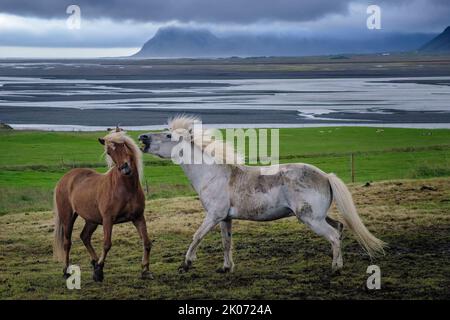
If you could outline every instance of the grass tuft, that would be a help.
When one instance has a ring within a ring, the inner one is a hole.
[[[37,211],[50,210],[52,207],[52,192],[45,188],[36,188],[32,187],[20,188],[0,187],[0,215],[12,213],[32,211]]]
[[[450,176],[450,161],[446,161],[448,162],[440,164],[432,163],[424,163],[419,165],[411,171],[410,177],[415,179],[420,178],[426,178],[435,177]]]

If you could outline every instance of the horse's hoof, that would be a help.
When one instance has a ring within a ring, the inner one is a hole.
[[[96,282],[103,282],[103,276],[100,276],[102,277],[96,275],[95,273],[93,276],[93,280]]]
[[[178,272],[180,273],[184,273],[188,272],[191,266],[192,266],[192,262],[190,261],[186,261],[188,262],[183,262],[179,268],[178,267]]]
[[[100,272],[94,272],[93,276],[93,280],[96,282],[103,282],[104,279],[103,272],[99,273]]]
[[[182,265],[178,268],[178,271],[181,275],[181,273],[185,273],[189,271],[189,270],[188,266],[187,268],[184,264]]]
[[[331,274],[333,276],[337,276],[341,275],[341,269],[339,268],[333,268]]]
[[[97,264],[94,269],[93,278],[94,281],[97,282],[102,282],[104,278],[103,268]]]
[[[153,280],[154,278],[153,274],[148,270],[146,270],[141,273],[141,279],[146,280]]]
[[[227,267],[221,267],[216,270],[217,273],[221,273],[223,274],[231,272],[231,268]]]

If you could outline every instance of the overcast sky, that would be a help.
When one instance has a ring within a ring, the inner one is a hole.
[[[207,28],[219,36],[234,33],[275,34],[279,36],[290,35],[302,37],[327,36],[340,37],[367,36],[366,20],[368,15],[366,11],[368,4],[380,5],[382,30],[377,30],[372,32],[438,33],[450,24],[450,0],[377,0],[373,1],[357,0],[143,0],[113,0],[109,1],[67,0],[0,0],[0,57],[29,56],[103,56],[125,55],[133,53],[162,26],[173,25]],[[66,8],[71,4],[77,4],[81,10],[81,29],[69,29],[66,24],[67,17]]]

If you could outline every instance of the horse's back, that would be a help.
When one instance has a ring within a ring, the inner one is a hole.
[[[279,185],[290,185],[294,184],[298,188],[304,188],[308,189],[312,188],[316,190],[329,190],[330,186],[328,179],[327,174],[318,168],[312,165],[303,163],[291,163],[289,164],[282,164],[275,166],[266,167],[250,166],[239,166],[232,170],[231,179],[230,179],[233,184],[236,180],[236,176],[241,176],[241,183],[247,184],[249,182],[259,186],[259,188],[266,186],[264,189]]]
[[[269,220],[281,218],[285,216],[289,216],[305,203],[319,203],[320,207],[328,208],[331,202],[331,191],[329,182],[326,173],[311,165],[300,163],[284,164],[268,169],[263,167],[241,166],[237,166],[231,169],[230,178],[230,197],[233,216],[237,218],[243,218],[253,220]],[[264,172],[271,172],[271,174],[261,174]],[[291,209],[291,212],[284,210],[286,208]]]
[[[303,163],[293,163],[291,164],[280,165],[280,170],[285,178],[293,181],[291,182],[298,183],[306,188],[313,188],[320,191],[327,190],[331,187],[328,180],[327,174],[320,169],[312,165]]]
[[[60,208],[72,211],[76,211],[74,205],[74,198],[80,198],[80,195],[84,197],[91,197],[95,196],[95,188],[97,184],[96,181],[99,181],[102,175],[91,169],[81,168],[77,168],[71,170],[62,177],[58,182],[55,189],[55,199],[56,203]]]
[[[294,211],[307,210],[310,208],[318,214],[326,215],[332,202],[333,197],[329,180],[327,174],[313,165],[301,163],[295,163],[291,164],[286,164],[281,170],[285,179],[284,179],[287,186],[285,190],[286,196],[291,207]]]
[[[95,171],[91,169],[83,168],[75,168],[77,169],[73,169],[68,172],[59,180],[57,184],[56,189],[62,189],[66,188],[71,189],[78,184],[85,182],[86,179],[90,178],[94,178],[94,179],[101,176],[101,174],[100,174]]]

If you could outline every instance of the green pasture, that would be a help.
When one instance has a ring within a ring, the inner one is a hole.
[[[204,217],[202,206],[180,168],[168,161],[145,155],[145,188],[148,199],[145,212],[150,236],[154,241],[150,262],[155,279],[148,281],[139,280],[141,244],[132,223],[121,224],[114,227],[113,246],[105,267],[105,282],[94,283],[87,253],[79,237],[83,222],[80,218],[75,223],[71,260],[82,269],[82,290],[67,290],[62,275],[62,265],[52,260],[53,215],[51,209],[52,190],[58,179],[73,167],[90,167],[100,171],[107,170],[102,157],[103,148],[96,140],[105,132],[78,133],[16,131],[0,131],[0,299],[295,299],[449,299],[448,237],[450,222],[450,130],[441,130],[343,127],[337,128],[280,129],[280,162],[300,162],[311,163],[328,172],[335,172],[347,182],[351,182],[350,159],[354,154],[355,182],[349,185],[358,211],[369,230],[389,244],[386,255],[371,260],[363,252],[351,233],[346,230],[343,242],[344,268],[340,275],[331,275],[330,244],[309,230],[294,217],[265,223],[238,220],[233,223],[235,273],[218,275],[214,270],[222,264],[223,252],[218,227],[205,238],[198,252],[198,259],[189,273],[179,274],[177,270],[196,229]],[[366,290],[367,265],[379,265],[382,272],[382,290]],[[93,242],[98,251],[101,247],[102,231],[94,233]],[[135,139],[139,132],[130,132]],[[337,215],[334,207],[329,214]]]
[[[450,176],[450,130],[409,129],[358,127],[324,127],[312,128],[280,129],[280,159],[281,163],[292,162],[303,162],[315,165],[327,172],[334,172],[347,182],[351,181],[350,153],[354,153],[355,182],[362,183],[373,181]],[[49,209],[51,205],[52,190],[58,180],[72,167],[91,167],[101,172],[107,170],[102,157],[103,149],[96,139],[106,132],[45,132],[5,130],[0,132],[0,214]],[[176,197],[194,194],[181,168],[168,161],[159,159],[150,155],[145,155],[145,190],[149,199]],[[135,138],[142,132],[129,132]]]

